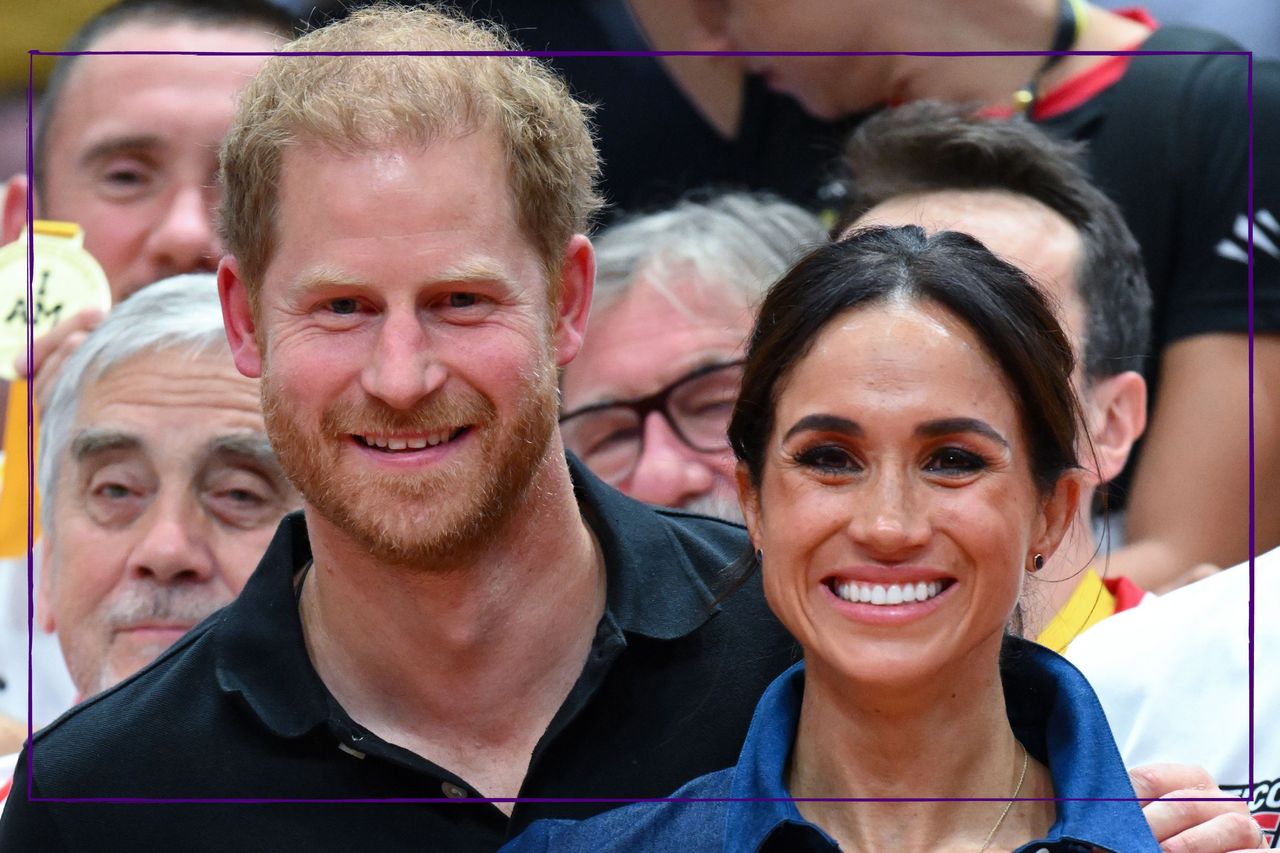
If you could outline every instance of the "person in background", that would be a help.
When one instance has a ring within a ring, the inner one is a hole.
[[[218,202],[217,150],[231,122],[235,96],[262,63],[263,56],[221,56],[75,55],[59,57],[42,98],[35,126],[33,186],[23,173],[12,177],[4,187],[0,245],[16,240],[25,226],[29,191],[36,218],[76,222],[84,231],[84,246],[106,272],[114,304],[156,280],[188,272],[214,270],[222,251],[212,219]],[[265,0],[121,0],[85,23],[62,49],[66,51],[204,51],[275,52],[293,32],[292,16]],[[100,313],[85,313],[65,321],[34,346],[33,365],[22,373],[44,378],[37,392],[51,384],[58,367],[89,328],[101,319]]]
[[[36,218],[72,221],[84,230],[84,246],[104,268],[114,304],[159,279],[183,273],[214,270],[222,249],[212,222],[219,195],[216,151],[230,124],[235,96],[260,65],[262,56],[59,56],[36,115],[32,187],[25,173],[13,176],[4,187],[0,209],[0,246],[18,239],[25,225],[29,192]],[[292,18],[265,0],[124,0],[105,9],[84,24],[63,48],[67,51],[275,51],[292,32]],[[27,721],[27,569],[25,557],[0,562],[0,714]],[[33,377],[37,406],[44,407],[61,366],[103,315],[93,308],[63,320],[33,345],[31,365],[20,365],[19,375]],[[34,725],[50,722],[75,695],[55,644],[38,632],[33,639]],[[5,405],[9,386],[0,382],[0,411]]]
[[[578,358],[561,372],[561,431],[566,445],[600,478],[637,500],[740,520],[732,477],[733,461],[725,435],[740,377],[742,353],[757,303],[766,289],[806,247],[826,240],[818,218],[773,196],[729,193],[702,200],[688,199],[671,208],[630,219],[606,229],[596,239],[597,274],[590,333]]]
[[[810,113],[830,119],[921,99],[980,104],[1003,116],[1019,112],[1059,138],[1087,141],[1087,165],[1095,183],[1117,202],[1141,247],[1154,298],[1148,378],[1150,422],[1142,447],[1112,496],[1126,503],[1125,554],[1114,567],[1143,587],[1159,591],[1205,563],[1222,566],[1238,563],[1249,554],[1249,374],[1260,389],[1280,388],[1280,160],[1260,154],[1250,162],[1250,139],[1258,153],[1274,150],[1280,135],[1280,62],[1251,60],[1245,55],[1129,56],[1123,51],[1241,51],[1238,44],[1210,32],[1158,26],[1141,10],[1117,14],[1080,0],[906,0],[889,4],[865,0],[804,0],[783,4],[759,0],[688,0],[701,23],[660,47],[755,51],[881,51],[885,55],[746,56],[747,71],[798,100]],[[1252,396],[1257,505],[1280,503],[1280,393],[1258,393]],[[1280,546],[1280,513],[1265,513],[1255,519],[1258,550]],[[938,56],[926,52],[995,52],[989,56]],[[1066,56],[1036,56],[1028,51],[1084,51]],[[1252,231],[1255,250],[1250,258],[1245,244]]]
[[[40,629],[56,634],[79,699],[95,696],[148,665],[195,625],[236,597],[285,513],[298,507],[298,497],[284,475],[265,435],[257,381],[238,374],[227,344],[213,275],[205,273],[181,276],[152,285],[110,313],[71,356],[54,386],[41,428],[38,469],[44,531],[38,602]]]
[[[1066,655],[1094,684],[1124,760],[1129,763],[1192,762],[1208,770],[1228,794],[1245,798],[1270,847],[1280,847],[1280,740],[1272,733],[1280,716],[1280,618],[1280,550],[1274,549],[1255,558],[1252,568],[1246,562],[1167,594],[1091,630],[1070,647]]]

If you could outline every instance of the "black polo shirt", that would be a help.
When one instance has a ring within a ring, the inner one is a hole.
[[[292,580],[311,555],[302,514],[287,516],[242,594],[133,678],[73,709],[37,735],[32,749],[21,757],[0,827],[0,849],[52,851],[227,850],[493,850],[536,818],[585,816],[614,807],[608,803],[518,803],[510,821],[493,804],[456,802],[476,794],[466,780],[361,728],[344,712],[320,680],[305,649]],[[720,601],[730,566],[748,547],[742,528],[723,521],[644,506],[612,490],[570,461],[580,509],[600,541],[606,562],[607,600],[587,664],[535,749],[520,796],[536,798],[637,798],[665,796],[696,776],[734,764],[757,700],[770,680],[798,656],[798,649],[765,607],[757,579]],[[276,800],[268,803],[30,802],[27,795],[27,763],[34,767],[32,798]]]

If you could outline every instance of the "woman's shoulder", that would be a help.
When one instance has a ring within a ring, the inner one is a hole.
[[[666,799],[655,801],[644,801],[620,807],[581,821],[557,820],[540,820],[502,847],[499,853],[540,853],[544,851],[560,853],[595,853],[612,850],[623,851],[642,850],[653,853],[683,853],[718,849],[723,841],[725,803],[714,800],[729,797],[734,769],[730,768],[702,776],[686,784]]]

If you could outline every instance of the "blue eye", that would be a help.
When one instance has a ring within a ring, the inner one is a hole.
[[[467,308],[472,307],[477,304],[478,298],[475,293],[459,292],[450,293],[448,299],[450,307],[457,308]]]
[[[348,298],[332,299],[327,304],[328,310],[337,315],[348,315],[355,314],[358,310],[359,306],[355,299]]]
[[[986,460],[977,454],[954,447],[947,447],[935,451],[929,458],[925,466],[926,470],[950,475],[961,474],[968,474],[983,470],[987,467]]]

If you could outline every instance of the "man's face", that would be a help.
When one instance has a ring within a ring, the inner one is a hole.
[[[643,273],[623,297],[592,316],[590,331],[579,358],[565,369],[561,382],[563,409],[567,413],[606,402],[633,400],[652,395],[700,369],[741,359],[752,320],[751,310],[729,287],[684,276],[667,282],[667,289],[680,295],[680,306],[645,281]],[[650,412],[628,440],[640,443],[639,454],[630,470],[616,477],[597,470],[625,494],[658,505],[687,508],[722,516],[739,517],[733,476],[734,458],[725,438],[714,453],[693,448],[677,434],[661,412]],[[668,411],[677,408],[696,413],[715,407],[727,422],[736,387],[727,395],[715,384],[699,390],[698,381],[689,384],[701,398],[668,405]],[[594,440],[587,436],[575,445],[575,430],[565,423],[565,444],[592,467]]]
[[[185,272],[214,269],[221,251],[212,223],[219,193],[216,181],[218,148],[231,122],[235,96],[264,60],[257,57],[127,56],[82,56],[70,72],[48,131],[43,196],[38,199],[40,217],[78,222],[84,228],[86,249],[103,265],[116,303],[151,282]],[[279,47],[279,39],[247,29],[197,28],[183,24],[156,26],[129,24],[109,33],[91,46],[93,50],[269,51]]]
[[[560,452],[556,432],[555,350],[545,274],[538,255],[518,228],[505,160],[493,134],[481,131],[421,147],[405,146],[345,155],[317,145],[292,146],[283,157],[278,246],[264,276],[256,318],[267,428],[285,469],[306,499],[312,531],[325,529],[386,563],[419,567],[475,553],[497,538],[522,504],[545,459]]]
[[[46,561],[41,590],[44,628],[57,631],[76,688],[86,697],[107,688],[145,666],[193,625],[237,595],[260,558],[284,513],[296,506],[297,499],[275,461],[265,437],[256,382],[239,375],[227,353],[190,356],[184,352],[164,351],[139,355],[111,369],[81,397],[54,497],[54,527],[46,541]]]
[[[931,233],[946,230],[958,231],[975,237],[993,253],[1022,270],[1039,284],[1052,301],[1078,359],[1074,378],[1079,389],[1085,387],[1081,365],[1086,325],[1085,308],[1077,290],[1075,274],[1082,252],[1081,238],[1074,227],[1059,213],[1030,198],[1002,191],[947,191],[896,197],[874,207],[851,227],[919,225]]]

